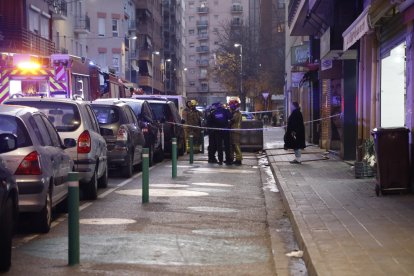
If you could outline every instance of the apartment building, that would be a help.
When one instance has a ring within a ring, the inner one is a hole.
[[[208,105],[216,101],[223,101],[227,95],[227,91],[222,87],[218,81],[214,80],[209,72],[215,64],[214,52],[217,48],[218,44],[216,32],[229,24],[234,28],[240,27],[248,23],[249,10],[249,0],[207,0],[203,1],[188,1],[185,11],[186,31],[186,65],[188,70],[186,72],[186,84],[187,98],[196,98],[201,105]]]

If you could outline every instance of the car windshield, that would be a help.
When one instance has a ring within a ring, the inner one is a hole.
[[[91,105],[96,115],[99,124],[101,125],[117,123],[120,120],[119,111],[118,109],[112,106],[95,105]]]
[[[7,104],[22,105],[27,106],[34,107],[38,109],[48,117],[55,127],[58,132],[71,132],[77,130],[81,124],[81,120],[80,116],[79,111],[76,105],[71,103],[56,102],[44,101],[8,101]]]
[[[151,102],[150,105],[153,112],[156,120],[160,121],[164,119],[165,118],[164,109],[165,104],[161,103],[157,103]]]
[[[17,146],[18,148],[30,146],[32,145],[32,142],[26,128],[21,120],[13,116],[5,115],[0,115],[0,134],[6,133],[10,133],[14,134],[17,138]]]

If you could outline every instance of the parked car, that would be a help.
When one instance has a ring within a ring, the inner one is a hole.
[[[182,125],[183,122],[174,103],[168,100],[161,98],[151,99],[147,100],[150,105],[156,119],[160,124],[162,131],[162,140],[164,152],[170,154],[172,147],[172,139],[173,137],[177,138],[177,147],[179,155],[183,155],[185,151],[186,147],[186,143],[184,131]]]
[[[120,101],[124,102],[131,107],[133,111],[137,118],[139,126],[144,135],[145,139],[145,147],[149,149],[149,164],[151,165],[155,162],[159,162],[163,160],[164,156],[164,152],[162,147],[161,138],[161,129],[158,122],[154,118],[153,112],[149,104],[146,100],[133,99],[129,98],[121,98]],[[99,101],[107,101],[107,99],[96,100]],[[114,101],[114,99],[111,100]]]
[[[101,132],[107,143],[108,155],[108,165],[112,168],[122,168],[122,174],[128,178],[132,176],[134,166],[138,167],[142,162],[142,150],[145,144],[145,139],[143,133],[139,127],[137,119],[133,111],[130,106],[123,102],[118,100],[109,100],[101,101],[100,100],[92,102],[92,107],[96,115],[98,122],[101,127]]]
[[[11,262],[12,239],[14,228],[16,224],[18,216],[18,190],[17,185],[13,176],[7,169],[0,158],[0,236],[0,272],[4,272],[9,270]],[[6,152],[14,150],[17,142],[15,137],[10,134],[0,134],[0,154]]]
[[[100,133],[100,128],[94,113],[89,103],[79,98],[76,100],[68,99],[30,97],[21,97],[7,100],[5,104],[21,105],[35,107],[45,114],[53,124],[62,138],[75,138],[77,142],[77,147],[65,149],[74,162],[74,166],[73,170],[79,173],[79,182],[85,199],[93,200],[97,198],[98,192],[98,187],[107,188],[108,180],[107,149],[106,142]]]
[[[36,216],[37,230],[43,232],[49,232],[52,219],[52,208],[66,199],[68,191],[67,184],[67,176],[73,167],[73,162],[70,157],[65,151],[66,148],[76,146],[76,141],[72,138],[65,138],[63,144],[58,133],[46,116],[37,109],[20,106],[0,105],[0,134],[9,138],[6,143],[15,140],[16,145],[9,151],[4,151],[4,143],[1,147],[3,151],[0,156],[4,161],[6,167],[15,176],[19,192],[19,211],[24,212],[31,213]]]

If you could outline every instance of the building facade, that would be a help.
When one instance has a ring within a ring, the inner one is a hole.
[[[249,10],[249,0],[209,0],[207,1],[188,1],[185,11],[186,37],[186,66],[188,70],[186,72],[186,85],[187,97],[197,99],[201,105],[208,105],[216,101],[226,101],[227,91],[214,79],[210,73],[211,68],[215,65],[215,59],[214,52],[217,48],[218,43],[216,33],[220,30],[229,25],[236,28],[248,23]]]

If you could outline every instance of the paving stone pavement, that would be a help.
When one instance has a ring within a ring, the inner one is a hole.
[[[300,246],[304,251],[304,257],[308,270],[309,275],[414,275],[414,194],[397,194],[377,197],[374,190],[376,181],[374,178],[362,179],[355,179],[352,167],[344,162],[327,155],[323,150],[314,147],[303,150],[303,164],[297,165],[288,163],[294,158],[293,151],[286,151],[282,149],[270,149],[266,152],[278,185],[284,199],[284,203],[288,211]]]

